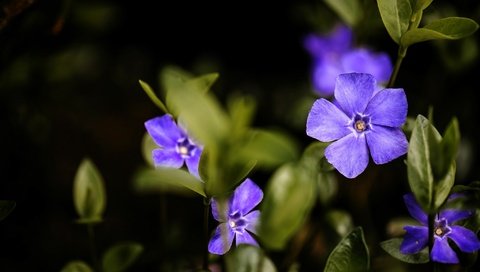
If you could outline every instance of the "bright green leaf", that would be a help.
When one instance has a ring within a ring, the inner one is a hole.
[[[142,88],[149,97],[154,104],[161,109],[164,113],[168,113],[168,111],[166,107],[162,101],[158,98],[153,90],[150,86],[150,85],[145,82],[141,80],[139,80],[139,82]]]
[[[266,256],[260,248],[248,245],[241,244],[230,253],[226,255],[226,271],[229,272],[276,272],[277,270],[274,265],[272,261]]]
[[[394,238],[389,240],[381,242],[380,245],[383,249],[393,257],[404,262],[409,263],[415,264],[428,263],[429,259],[428,249],[427,248],[415,254],[404,254],[400,252],[400,246],[403,240],[402,238]]]
[[[409,0],[378,0],[377,3],[380,13],[383,22],[391,38],[398,44],[400,44],[400,39],[407,30],[409,26],[410,21],[412,14],[412,8]]]
[[[104,254],[102,260],[102,264],[103,272],[119,272],[126,271],[138,258],[143,251],[143,247],[141,244],[134,242],[123,242],[115,245],[109,248]]]
[[[211,87],[216,81],[218,79],[219,75],[218,73],[210,73],[208,74],[207,74],[192,78],[192,79],[187,81],[186,84],[188,84],[202,93],[205,93],[209,91]]]
[[[15,201],[5,200],[0,200],[0,221],[2,221],[4,219],[12,212],[16,205],[16,203]]]
[[[93,270],[89,265],[82,261],[78,261],[72,261],[68,263],[62,268],[61,272],[93,272]]]
[[[98,170],[90,159],[84,159],[81,163],[78,169],[74,180],[73,195],[75,208],[80,218],[78,222],[91,223],[101,221],[103,212],[104,212],[106,204],[106,197],[103,178]]]
[[[328,258],[324,271],[329,272],[357,271],[359,272],[368,271],[370,267],[370,260],[368,248],[366,244],[362,228],[358,227],[353,230],[337,245]]]
[[[359,0],[324,0],[327,5],[338,14],[339,17],[351,27],[355,27],[362,17],[363,16],[362,11],[363,11]]]
[[[433,1],[434,0],[415,0],[414,3],[415,3],[413,7],[413,11],[415,12],[419,11],[422,11],[428,7]]]
[[[450,17],[446,18],[443,18],[432,22],[426,25],[422,28],[412,29],[405,33],[405,34],[401,39],[401,44],[406,47],[407,47],[415,43],[436,39],[441,39],[454,40],[463,38],[468,36],[474,33],[479,27],[477,23],[471,19],[467,18],[459,17]]]

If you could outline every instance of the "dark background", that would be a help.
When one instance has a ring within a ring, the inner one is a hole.
[[[167,1],[83,1],[1,0],[0,21],[0,199],[16,200],[17,207],[0,225],[0,271],[59,271],[69,260],[80,259],[91,263],[85,227],[74,223],[76,216],[72,200],[72,182],[79,163],[86,155],[97,165],[106,182],[107,204],[104,222],[95,227],[98,255],[115,242],[130,240],[141,242],[146,250],[132,270],[137,271],[188,270],[199,265],[202,252],[202,200],[196,197],[168,194],[141,194],[133,190],[132,177],[138,167],[145,165],[140,146],[144,131],[143,122],[161,113],[141,90],[137,80],[142,79],[159,90],[158,73],[165,65],[176,65],[193,73],[220,72],[220,78],[212,89],[222,102],[233,92],[249,93],[259,101],[254,126],[281,127],[294,136],[303,147],[313,141],[304,134],[305,111],[299,105],[314,98],[309,81],[310,58],[301,45],[306,33],[327,30],[337,18],[321,1],[293,1],[277,2],[245,1],[229,3],[204,1],[197,3]],[[474,98],[479,89],[478,34],[460,41],[423,43],[410,48],[395,85],[405,89],[409,103],[409,116],[426,115],[429,106],[433,106],[435,123],[441,132],[453,116],[458,116],[462,137],[462,147],[459,158],[457,183],[465,183],[480,178],[478,140],[480,136],[478,99]],[[350,211],[356,225],[364,225],[372,256],[379,257],[371,262],[375,270],[384,271],[386,255],[378,246],[379,241],[386,239],[386,225],[391,218],[406,214],[401,197],[408,189],[404,163],[400,159],[383,167],[372,165],[354,182],[339,177],[339,196],[332,205]],[[449,4],[435,0],[426,16],[465,16],[480,22],[480,5],[475,1],[453,1]],[[393,61],[396,55],[396,46],[382,27],[377,12],[371,11],[371,28],[358,38],[359,42],[389,53]],[[306,251],[298,257],[310,270],[324,269],[320,260]],[[318,206],[312,213],[311,224],[320,224],[323,208]],[[263,186],[270,173],[256,172],[253,177]],[[273,260],[282,259],[284,253],[272,253]]]

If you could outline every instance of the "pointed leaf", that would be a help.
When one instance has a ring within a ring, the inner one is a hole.
[[[414,254],[404,254],[400,252],[400,246],[403,240],[402,238],[392,238],[394,239],[387,240],[380,243],[380,246],[388,253],[393,257],[404,262],[409,263],[415,264],[428,263],[429,259],[428,249],[426,248],[418,253]]]
[[[138,258],[143,251],[143,247],[141,244],[134,242],[123,242],[115,245],[111,247],[105,252],[103,256],[102,261],[103,272],[119,272],[126,271]]]
[[[363,11],[359,0],[324,0],[326,4],[330,6],[331,9],[335,11],[342,20],[351,27],[356,26],[363,16],[362,11]]]
[[[451,164],[455,161],[457,154],[460,142],[460,133],[457,119],[453,118],[446,130],[444,134],[443,138],[438,146],[438,150],[435,151],[435,153],[432,153],[432,168],[435,178],[443,178],[445,174],[449,172]]]
[[[219,74],[217,73],[211,73],[207,74],[192,78],[192,79],[187,81],[186,83],[189,84],[198,90],[199,92],[204,93],[208,92],[213,84],[215,83],[219,76]]]
[[[412,9],[411,5],[410,0],[378,0],[377,2],[381,17],[384,24],[391,38],[398,44],[400,43],[400,39],[407,30],[409,25],[412,14]]]
[[[328,258],[324,271],[326,272],[359,271],[368,271],[370,267],[370,260],[368,248],[366,244],[362,228],[358,227],[353,230],[337,245]]]
[[[435,180],[434,183],[434,201],[433,210],[438,210],[439,207],[443,205],[450,193],[452,187],[453,187],[455,179],[456,165],[455,161],[453,161],[450,166],[449,171],[441,178]]]
[[[0,221],[2,221],[4,219],[12,212],[16,205],[16,203],[15,201],[5,200],[0,200]]]
[[[433,1],[434,0],[416,0],[414,5],[413,7],[413,12],[422,11],[428,7]]]
[[[162,101],[158,98],[153,90],[150,86],[150,85],[145,82],[141,80],[139,80],[139,82],[142,88],[149,97],[154,104],[161,109],[164,113],[168,113],[168,111],[166,107]]]
[[[93,272],[93,270],[89,265],[82,261],[72,261],[68,263],[62,268],[61,272]]]
[[[263,252],[260,248],[248,245],[244,245],[243,244],[235,248],[232,253],[226,255],[226,271],[229,272],[275,272],[277,271],[273,263]]]

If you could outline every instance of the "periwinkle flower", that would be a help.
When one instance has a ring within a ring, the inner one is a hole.
[[[461,251],[465,252],[472,253],[480,249],[480,241],[474,232],[464,227],[454,224],[458,221],[465,219],[473,215],[475,211],[469,210],[446,209],[441,211],[435,216],[433,228],[433,246],[430,255],[431,260],[435,262],[446,263],[459,263],[457,255],[449,244],[449,240],[453,241]],[[414,254],[419,252],[426,247],[427,247],[430,233],[428,227],[428,216],[421,208],[412,194],[407,194],[403,196],[409,214],[423,225],[419,226],[405,226],[406,233],[403,241],[400,247],[400,252],[404,254]]]
[[[219,206],[216,200],[212,198],[211,206],[214,219],[220,222],[215,231],[208,245],[209,252],[213,254],[222,255],[229,251],[235,237],[237,247],[240,244],[248,244],[258,246],[258,244],[249,232],[256,234],[256,228],[260,215],[260,211],[256,210],[252,211],[261,201],[263,197],[263,192],[253,181],[248,178],[236,188],[229,200],[226,207],[223,211],[219,210]]]
[[[171,115],[167,114],[160,117],[156,117],[145,122],[145,126],[147,131],[154,141],[160,148],[152,150],[153,159],[155,166],[178,168],[181,168],[185,162],[190,173],[198,177],[198,167],[200,158],[202,151],[202,147],[193,141],[182,127],[177,125]]]
[[[372,75],[361,73],[349,73],[339,75],[336,82],[334,96],[336,102],[333,103],[323,98],[317,99],[314,103],[307,118],[306,131],[307,135],[323,142],[332,142],[325,150],[325,158],[342,174],[348,178],[355,178],[365,170],[369,162],[369,153],[375,164],[384,164],[406,153],[408,148],[408,143],[406,137],[401,128],[406,119],[407,113],[407,100],[403,89],[387,88],[374,93],[376,81]]]
[[[313,85],[316,92],[323,97],[329,97],[333,95],[336,77],[340,74],[345,73],[355,72],[372,74],[381,85],[387,82],[393,69],[391,61],[387,53],[379,52],[375,52],[370,49],[363,47],[355,47],[352,45],[353,35],[351,30],[347,26],[339,25],[330,33],[324,36],[315,34],[311,34],[306,37],[304,41],[304,46],[313,58],[312,77]]]

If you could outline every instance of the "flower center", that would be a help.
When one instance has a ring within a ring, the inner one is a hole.
[[[355,122],[355,129],[359,132],[361,132],[365,130],[366,129],[366,125],[364,121],[363,120],[359,120]]]
[[[435,220],[434,227],[434,234],[439,237],[442,238],[451,232],[451,229],[448,225],[448,223],[446,219],[444,218],[439,219],[441,220]]]
[[[245,228],[247,224],[247,222],[239,212],[236,212],[230,215],[229,214],[229,218],[228,223],[230,227],[231,228],[236,232],[243,233]]]
[[[365,116],[358,114],[357,113],[353,119],[353,127],[356,132],[360,133],[365,131],[369,129],[370,128],[369,121],[370,123],[370,118],[367,116]]]
[[[185,138],[181,138],[177,141],[176,150],[178,154],[180,154],[183,158],[187,158],[192,156],[196,147],[196,145],[191,142],[187,137],[183,137]]]

